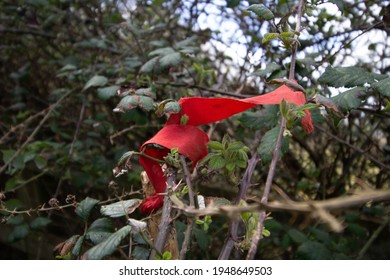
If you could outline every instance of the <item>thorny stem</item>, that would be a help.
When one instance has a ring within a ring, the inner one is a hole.
[[[172,207],[172,203],[169,197],[170,190],[174,187],[176,175],[171,172],[167,177],[167,194],[164,198],[164,202],[162,210],[162,218],[158,228],[159,233],[157,237],[149,258],[150,260],[154,260],[156,258],[156,254],[162,255],[167,239],[168,235],[171,231],[172,225],[171,213]]]
[[[276,169],[276,165],[278,161],[282,145],[283,135],[286,125],[286,120],[283,116],[282,118],[275,148],[273,152],[272,159],[266,181],[265,186],[261,200],[261,203],[266,204],[268,201],[268,199]],[[264,210],[259,212],[259,218],[257,226],[251,242],[250,248],[247,254],[246,259],[253,259],[257,251],[259,241],[262,237],[262,232],[264,224],[266,218],[266,214]],[[294,81],[295,75],[295,70],[297,47],[297,43],[294,43],[292,49],[291,62],[289,74],[289,79]],[[301,28],[301,20],[304,4],[305,6],[305,0],[300,0],[298,6],[297,12],[297,16],[296,31],[299,32]]]
[[[195,208],[194,192],[193,191],[191,181],[191,175],[188,169],[186,163],[184,155],[180,155],[180,160],[184,173],[188,190],[189,199],[190,203],[190,207]],[[187,220],[187,226],[184,239],[180,253],[179,258],[182,260],[186,258],[186,254],[191,240],[193,223],[193,218],[188,217]]]

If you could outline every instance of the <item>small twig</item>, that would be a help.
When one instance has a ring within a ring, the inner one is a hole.
[[[113,144],[115,138],[120,136],[134,129],[139,128],[143,128],[148,127],[146,128],[155,127],[159,128],[163,126],[161,125],[133,125],[129,127],[118,132],[117,132],[110,136],[110,143]]]
[[[176,83],[172,83],[156,82],[156,84],[162,85],[166,85],[174,87],[194,88],[197,89],[207,91],[209,92],[223,95],[228,96],[239,98],[253,97],[252,95],[238,94],[223,91],[205,87],[203,86],[192,84]]]
[[[358,260],[362,259],[372,244],[378,237],[380,233],[384,230],[389,223],[390,221],[390,216],[387,216],[383,222],[374,232],[371,236],[370,238],[364,246],[359,253],[357,257]]]
[[[357,152],[361,154],[368,159],[383,169],[388,170],[390,171],[390,166],[389,166],[378,160],[373,156],[369,154],[365,151],[352,145],[348,142],[335,135],[334,135],[323,128],[321,126],[315,125],[315,128],[326,134],[330,137],[347,146]]]
[[[320,62],[322,66],[323,65],[325,61],[326,62],[330,60],[330,59],[334,57],[343,49],[347,46],[349,45],[355,40],[364,34],[373,29],[383,24],[382,22],[377,22],[379,23],[374,24],[371,26],[362,31],[362,32],[353,38],[346,42],[334,53],[326,57]]]
[[[4,172],[5,170],[12,162],[22,151],[34,138],[35,136],[43,125],[49,118],[53,110],[66,98],[74,92],[75,91],[70,91],[62,96],[56,103],[50,106],[48,111],[38,125],[30,135],[28,138],[21,146],[12,156],[0,169],[0,174]]]
[[[269,195],[274,177],[275,172],[281,149],[283,139],[283,135],[286,125],[286,120],[283,116],[281,120],[280,128],[274,150],[272,155],[272,159],[266,181],[265,186],[261,200],[261,204],[267,204]],[[247,254],[246,259],[253,259],[257,251],[259,241],[262,236],[262,232],[264,224],[266,218],[266,214],[263,209],[259,214],[258,224],[252,238],[249,250]],[[297,42],[294,42],[292,48],[291,62],[289,72],[289,80],[295,80],[295,69],[297,50]],[[300,32],[301,26],[301,20],[304,6],[306,1],[304,0],[300,0],[297,10],[297,21],[295,29],[298,32]],[[295,39],[297,39],[297,35],[295,35]]]
[[[48,171],[49,170],[45,170],[36,175],[30,178],[25,181],[24,181],[20,184],[14,188],[10,190],[5,191],[4,194],[11,192],[14,192],[19,189],[33,181],[36,180],[47,173]]]
[[[180,155],[180,160],[184,173],[188,190],[189,199],[191,207],[195,208],[194,192],[192,188],[191,179],[191,175],[188,169],[186,163],[184,155]],[[186,258],[186,256],[191,239],[192,234],[193,220],[192,218],[188,217],[187,220],[187,226],[183,243],[182,244],[182,248],[180,252],[179,258],[182,260]]]
[[[169,197],[170,190],[174,187],[175,181],[175,174],[170,173],[167,177],[167,194],[164,198],[164,204],[162,210],[162,218],[158,228],[159,232],[156,240],[154,244],[154,247],[151,252],[149,259],[153,261],[156,257],[156,254],[162,255],[168,235],[171,231],[172,224],[171,213],[172,207],[172,203]]]
[[[8,136],[24,126],[36,118],[42,115],[44,115],[49,108],[47,108],[29,117],[21,123],[18,124],[18,125],[11,127],[9,131],[3,135],[0,139],[0,145],[6,142],[6,138],[8,138]]]

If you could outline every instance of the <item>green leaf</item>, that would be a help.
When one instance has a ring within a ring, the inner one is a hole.
[[[107,86],[109,87],[99,88],[97,89],[98,97],[103,100],[107,100],[113,96],[115,96],[119,88],[119,86]]]
[[[262,4],[254,4],[247,8],[248,11],[254,12],[257,16],[261,18],[261,19],[270,20],[274,18],[274,15],[267,7]]]
[[[280,128],[281,127],[277,126],[267,132],[263,137],[259,146],[258,150],[261,160],[263,164],[268,164],[272,159],[272,155],[274,151],[276,144],[278,135]],[[281,155],[285,154],[288,150],[288,142],[287,138],[283,137],[280,156]]]
[[[218,155],[216,155],[211,158],[209,163],[210,167],[211,168],[215,170],[220,169],[224,167],[226,162],[225,163],[225,159],[222,156]]]
[[[83,254],[82,259],[97,260],[99,260],[108,255],[112,254],[116,249],[119,245],[123,239],[127,237],[131,230],[131,226],[125,226],[113,234],[112,234],[104,241],[93,247]]]
[[[75,211],[77,215],[85,221],[87,221],[88,217],[89,217],[90,213],[94,207],[99,201],[100,200],[93,199],[89,197],[87,197],[87,198],[80,202]]]
[[[372,84],[372,87],[376,90],[381,94],[384,96],[389,97],[390,97],[390,77],[385,79],[384,79],[378,82]]]
[[[280,35],[277,33],[266,33],[263,38],[262,41],[263,44],[268,42],[274,39],[279,38]]]
[[[127,96],[123,97],[117,106],[114,110],[114,112],[122,112],[122,113],[131,111],[133,109],[139,106],[142,110],[148,111],[152,110],[154,107],[153,99],[147,96],[143,96],[133,95],[131,96]]]
[[[228,151],[237,151],[241,149],[243,149],[244,145],[242,142],[238,141],[233,141],[235,142],[230,143],[227,148]]]
[[[151,111],[154,107],[154,103],[152,98],[145,96],[140,96],[139,101],[139,107],[145,111]]]
[[[275,105],[267,105],[263,107],[265,108],[254,112],[246,112],[242,114],[239,118],[239,120],[243,126],[244,126],[251,129],[258,130],[264,128],[269,128],[273,127],[278,124],[279,118],[279,106]]]
[[[131,200],[127,200],[119,201],[115,203],[103,206],[102,206],[100,210],[101,214],[106,216],[113,217],[120,217],[125,216],[133,212],[140,205],[142,201],[139,199],[129,199]]]
[[[175,52],[175,53],[168,54],[162,57],[159,62],[161,66],[165,68],[165,67],[169,67],[178,65],[181,61],[181,55],[179,52]]]
[[[338,87],[349,87],[362,86],[366,83],[372,84],[379,80],[385,79],[387,76],[369,72],[362,68],[356,67],[337,67],[333,68],[330,66],[328,66],[325,71],[323,75],[320,77],[318,81],[329,86]]]
[[[7,238],[9,242],[14,242],[23,239],[29,234],[30,230],[29,226],[26,224],[20,224],[22,225],[15,226],[11,233],[9,234]]]
[[[164,107],[164,113],[168,114],[172,114],[179,113],[181,111],[181,107],[180,104],[176,101],[171,101],[173,102],[168,102]]]
[[[175,53],[175,50],[173,48],[169,47],[163,47],[165,48],[160,48],[153,51],[148,54],[150,57],[155,56],[164,56],[170,54]]]
[[[160,58],[158,55],[157,57],[155,57],[146,62],[140,69],[140,73],[149,73],[155,70],[155,69],[158,64],[158,62]]]
[[[236,163],[234,162],[228,162],[225,167],[228,171],[233,171],[236,166]]]
[[[39,155],[40,156],[38,156],[34,158],[34,162],[38,169],[42,170],[43,169],[47,166],[47,160],[43,157]]]
[[[199,247],[202,251],[206,251],[209,243],[210,243],[210,236],[204,231],[200,229],[196,228],[194,228],[193,231],[196,241]]]
[[[132,252],[132,257],[136,260],[147,260],[149,256],[150,251],[147,249],[143,247],[139,246],[135,246]]]
[[[105,76],[95,75],[86,83],[83,89],[83,91],[84,91],[91,87],[101,87],[105,85],[108,81],[108,80]]]
[[[30,228],[35,230],[39,230],[45,227],[52,222],[52,220],[48,218],[44,217],[36,217],[30,224]]]
[[[85,239],[85,238],[84,234],[83,236],[79,237],[76,242],[74,246],[73,245],[72,254],[73,255],[78,257],[80,255],[81,249]]]
[[[211,141],[207,144],[210,149],[217,150],[221,151],[225,149],[224,148],[222,144],[223,143],[221,143],[217,141]]]
[[[331,98],[332,101],[340,108],[344,110],[349,110],[357,108],[361,105],[361,98],[365,96],[366,92],[366,88],[362,87],[356,87],[354,88],[341,93],[338,95]]]
[[[147,96],[152,98],[156,98],[156,94],[152,87],[147,87],[149,88],[142,88],[138,89],[135,91],[135,95],[140,95]]]
[[[297,255],[302,259],[315,260],[326,260],[331,259],[331,254],[329,250],[322,244],[318,242],[312,241],[307,241],[300,245],[297,251]]]
[[[96,220],[89,226],[88,231],[88,232],[95,231],[102,231],[111,232],[113,227],[112,220],[108,218],[100,218]]]
[[[299,244],[305,242],[307,239],[306,234],[305,236],[302,232],[295,229],[289,229],[287,233],[289,236],[294,242]]]

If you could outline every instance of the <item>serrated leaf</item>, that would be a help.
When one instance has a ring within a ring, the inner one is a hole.
[[[107,205],[102,206],[100,210],[101,214],[106,216],[113,217],[121,217],[130,214],[137,208],[138,208],[142,201],[139,199],[129,199],[131,200],[127,200],[119,201],[115,203]]]
[[[154,107],[154,103],[152,98],[145,96],[139,96],[139,102],[138,106],[145,111],[151,111]]]
[[[96,220],[89,226],[88,231],[88,232],[95,231],[100,231],[111,232],[113,228],[112,220],[108,218],[100,218]]]
[[[166,47],[164,48],[160,48],[153,51],[148,54],[150,57],[155,56],[162,56],[170,54],[175,52],[176,51],[172,48],[170,47]]]
[[[225,159],[222,156],[218,155],[216,155],[211,158],[209,163],[210,167],[210,168],[215,170],[220,169],[224,167],[226,162],[225,163]]]
[[[98,244],[102,242],[108,238],[112,233],[113,225],[112,227],[112,222],[110,219],[106,218],[102,218],[95,220],[88,229],[86,236],[89,240],[91,240],[94,244]]]
[[[112,254],[116,249],[124,238],[126,238],[131,231],[131,226],[125,226],[116,232],[112,234],[104,241],[93,247],[83,254],[82,259],[97,260],[99,260],[103,258],[108,255]]]
[[[274,18],[274,15],[265,5],[261,4],[254,4],[247,8],[248,11],[254,12],[257,16],[261,18],[261,19],[270,20]]]
[[[332,101],[340,108],[344,110],[349,110],[357,108],[361,105],[361,98],[365,96],[366,92],[366,88],[362,87],[358,87],[351,89],[341,93],[338,95],[331,98]]]
[[[264,108],[255,112],[245,112],[240,116],[239,120],[243,126],[253,129],[258,130],[258,129],[274,127],[277,123],[279,119],[279,106],[275,105],[265,105]]]
[[[181,111],[181,107],[179,103],[177,101],[173,101],[165,104],[163,112],[167,114],[172,114],[179,113]]]
[[[280,128],[281,127],[277,126],[270,130],[264,135],[258,148],[258,150],[261,160],[263,164],[268,164],[272,159],[272,155],[274,151],[276,144],[278,135]],[[283,137],[280,156],[284,155],[288,150],[288,139],[285,137]]]
[[[73,245],[72,254],[73,255],[78,257],[80,255],[81,249],[85,239],[85,235],[84,235],[80,237],[79,237],[76,242],[74,246]]]
[[[113,96],[115,96],[119,88],[119,86],[107,86],[109,87],[99,88],[97,89],[98,97],[103,100],[107,100]]]
[[[45,227],[52,222],[52,220],[48,218],[44,217],[36,217],[30,224],[30,228],[36,230],[37,230],[41,229]]]
[[[132,252],[132,257],[136,260],[147,260],[149,256],[150,251],[147,249],[143,247],[139,246],[135,246]]]
[[[245,145],[241,142],[239,141],[235,141],[231,143],[230,143],[227,148],[228,151],[237,151],[243,148],[244,146]]]
[[[211,141],[207,144],[210,149],[216,150],[220,150],[220,151],[224,150],[224,148],[222,144],[222,143],[215,141]]]
[[[155,69],[158,64],[159,59],[160,57],[158,56],[151,59],[144,64],[142,66],[140,69],[140,73],[149,73],[155,70]]]
[[[331,254],[329,250],[322,244],[318,242],[312,241],[307,241],[298,247],[297,254],[301,259],[316,260],[327,260],[331,258]]]
[[[175,42],[175,47],[178,48],[184,48],[188,46],[192,43],[195,43],[197,39],[198,41],[198,37],[199,36],[195,35],[176,43]]]
[[[80,202],[75,211],[77,215],[85,221],[87,221],[90,214],[95,205],[100,201],[95,199],[88,197],[87,198]]]
[[[134,94],[139,95],[147,96],[152,98],[156,98],[156,95],[154,90],[150,87],[148,88],[141,88],[136,90]]]
[[[372,84],[372,87],[376,90],[382,95],[388,97],[390,97],[390,77],[385,79],[384,79],[378,82]]]
[[[388,76],[369,72],[362,68],[356,67],[337,67],[333,68],[330,66],[328,66],[323,74],[318,81],[321,83],[327,84],[328,86],[339,87],[349,87],[362,86],[366,83],[370,84],[374,83],[378,80],[384,80]]]
[[[83,91],[84,91],[91,87],[101,87],[105,85],[108,81],[108,80],[105,76],[95,75],[86,83],[83,89]]]
[[[178,65],[181,61],[181,54],[178,52],[173,52],[175,53],[168,54],[162,57],[161,58],[159,61],[160,65],[165,68],[165,67],[169,67]]]
[[[263,44],[268,42],[274,39],[279,38],[280,35],[277,33],[266,33],[263,38],[262,41]]]
[[[339,108],[335,102],[331,99],[326,97],[319,94],[317,94],[311,99],[319,106],[324,106],[324,107],[329,109],[336,113],[336,115],[340,115],[340,117],[342,117],[342,113],[341,113]]]
[[[287,233],[289,236],[294,242],[299,244],[305,242],[307,239],[306,235],[301,232],[301,231],[294,229],[289,229]]]
[[[127,96],[123,97],[117,106],[114,110],[116,112],[123,112],[121,113],[127,112],[135,108],[139,105],[140,97],[141,96]]]

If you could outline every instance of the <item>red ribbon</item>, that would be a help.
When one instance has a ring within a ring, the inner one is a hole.
[[[196,126],[216,122],[259,105],[280,104],[283,99],[287,102],[300,106],[306,103],[305,95],[302,92],[294,91],[284,84],[272,92],[262,95],[240,100],[229,98],[204,98],[198,97],[182,98],[178,101],[181,106],[181,113],[171,115],[162,129],[154,136],[142,145],[141,150],[146,154],[151,157],[162,160],[168,153],[171,148],[178,148],[179,153],[187,157],[192,161],[193,167],[208,153],[207,144],[209,141],[208,135]],[[141,212],[145,214],[149,214],[163,206],[163,194],[166,188],[166,178],[160,164],[156,161],[150,158],[144,156],[140,156],[140,161],[157,193],[147,198],[141,206]],[[303,127],[306,133],[310,133],[313,129],[312,119],[309,111],[305,111],[305,116],[301,121]],[[180,125],[180,120],[183,115],[187,115],[189,119],[185,125]],[[156,144],[162,147],[161,149],[149,144]]]

